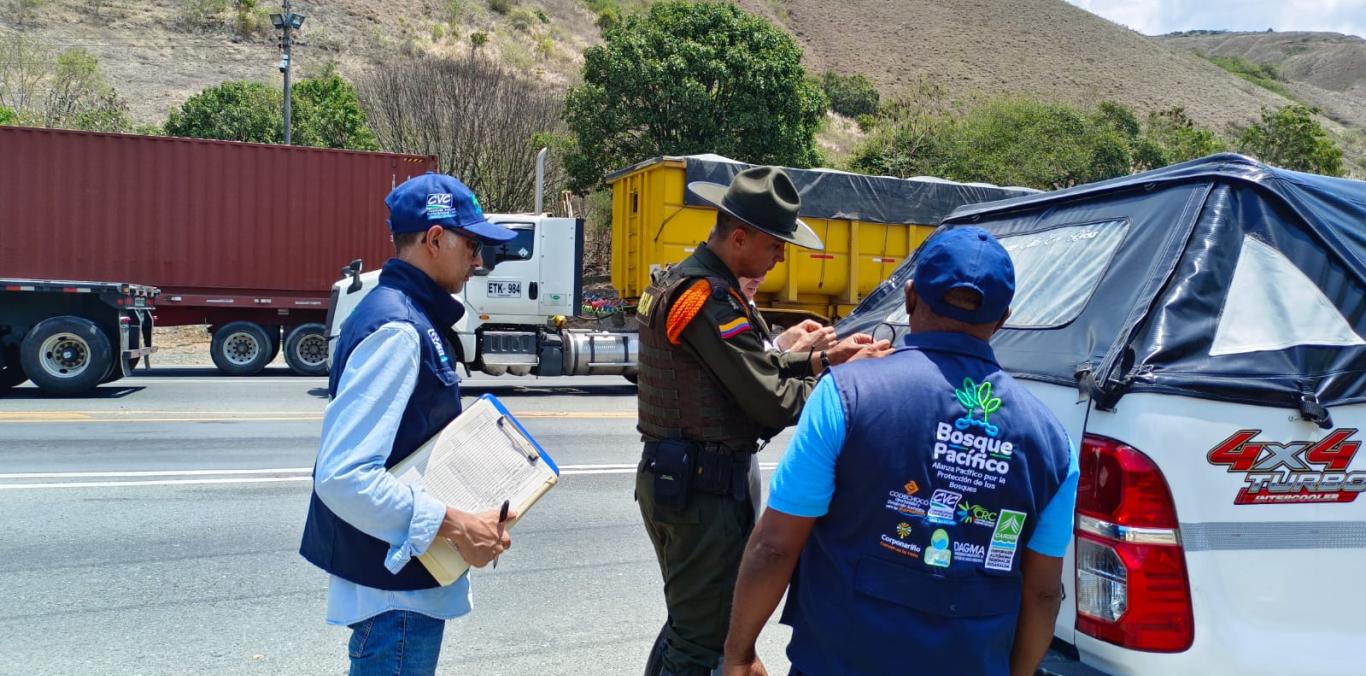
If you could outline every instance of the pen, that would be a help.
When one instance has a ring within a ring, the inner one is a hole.
[[[507,521],[510,505],[510,500],[505,500],[502,505],[500,511],[499,519],[498,523],[501,524]],[[498,564],[498,558],[496,555],[493,562],[493,568],[496,569]]]

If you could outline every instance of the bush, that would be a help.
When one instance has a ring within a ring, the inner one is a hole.
[[[554,54],[555,41],[550,36],[544,36],[539,39],[536,44],[536,49],[539,56],[544,59],[548,58]]]
[[[1126,174],[1131,166],[1131,147],[1124,135],[1077,108],[1019,97],[1006,97],[988,101],[969,111],[963,118],[915,107],[892,109],[890,119],[884,119],[872,137],[854,152],[850,165],[857,171],[898,176],[931,175],[962,181],[976,181],[1054,189]]]
[[[543,9],[539,8],[534,12],[542,24],[550,24],[550,19]]]
[[[1241,151],[1254,156],[1264,162],[1289,169],[1335,176],[1345,175],[1342,151],[1315,118],[1316,110],[1300,104],[1292,104],[1275,111],[1263,108],[1260,121],[1243,130],[1239,136],[1238,144]]]
[[[820,85],[830,102],[830,110],[850,118],[856,118],[861,115],[870,115],[877,112],[880,100],[879,92],[872,82],[862,75],[842,76],[832,72],[827,72],[821,78]]]
[[[514,29],[525,32],[529,30],[538,20],[534,11],[526,6],[518,6],[513,8],[506,14],[509,20]]]
[[[46,45],[20,33],[12,39],[0,40],[0,106],[10,111],[6,116],[11,124],[96,131],[125,131],[133,127],[127,104],[105,78],[96,57],[82,48],[72,48],[58,54]]]
[[[18,124],[19,120],[18,113],[12,109],[2,105],[0,105],[0,125],[13,125]]]
[[[515,3],[514,0],[489,0],[489,8],[496,13],[506,15],[511,9]]]
[[[264,143],[283,143],[282,91],[258,82],[234,81],[207,88],[172,110],[164,126],[167,135]],[[298,145],[365,150],[378,149],[377,144],[353,88],[330,65],[321,76],[301,80],[294,86],[292,94],[292,142]]]
[[[730,4],[667,0],[652,5],[646,15],[629,15],[606,30],[604,44],[586,50],[581,84],[571,89],[566,102],[566,119],[577,138],[577,147],[568,160],[575,192],[597,188],[606,172],[653,156],[715,152],[749,163],[810,166],[820,160],[813,137],[824,116],[826,100],[819,88],[808,82],[801,64],[801,50],[790,36],[773,25]]]
[[[471,48],[471,55],[475,54],[480,49],[486,45],[489,41],[490,37],[488,33],[483,31],[476,31],[470,34]]]

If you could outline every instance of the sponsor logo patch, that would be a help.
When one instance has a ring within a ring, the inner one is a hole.
[[[960,493],[937,488],[932,495],[930,502],[930,506],[927,516],[931,521],[949,524],[955,523],[955,509],[963,497]]]
[[[944,568],[949,567],[953,557],[950,547],[950,540],[945,530],[941,528],[934,531],[931,537],[929,548],[924,551],[924,560],[927,565]]]
[[[1027,515],[1022,512],[1007,509],[1001,511],[995,527],[991,535],[990,546],[986,554],[985,567],[992,570],[1005,571],[1012,570],[1014,556],[1018,548],[1018,543],[1022,534]]]
[[[436,193],[427,195],[426,209],[426,213],[428,220],[440,220],[455,217],[455,211],[453,205],[453,195],[449,193]]]

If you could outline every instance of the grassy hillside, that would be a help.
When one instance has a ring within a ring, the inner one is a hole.
[[[1359,175],[1365,158],[1366,74],[1366,41],[1338,36],[1302,49],[1299,34],[1250,42],[1233,35],[1153,39],[1056,0],[735,0],[742,6],[783,26],[804,46],[809,71],[867,75],[887,96],[926,79],[943,86],[957,99],[1016,92],[1085,106],[1110,98],[1143,112],[1183,106],[1198,124],[1223,132],[1254,120],[1261,108],[1285,105],[1287,97],[1217,66],[1191,50],[1278,66],[1289,95],[1322,107],[1334,133],[1347,141]],[[40,0],[35,10],[0,12],[0,41],[23,34],[59,48],[84,47],[95,54],[139,122],[159,123],[172,107],[209,84],[244,78],[279,83],[278,52],[265,12],[278,11],[272,3],[239,17],[230,0],[172,0],[155,4],[137,0]],[[408,52],[460,55],[475,48],[474,32],[488,36],[479,52],[561,88],[575,81],[583,48],[599,41],[595,18],[602,9],[630,11],[649,0],[331,0],[294,2],[294,10],[307,16],[294,57],[299,74],[307,75],[334,61],[350,77]],[[857,131],[845,124],[823,142],[835,153],[857,140]],[[0,6],[17,7],[21,0],[0,0]]]

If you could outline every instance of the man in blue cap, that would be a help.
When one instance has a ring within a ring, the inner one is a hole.
[[[781,621],[794,629],[788,651],[795,675],[916,673],[970,675],[1033,674],[1050,643],[1061,596],[1062,558],[1070,541],[1078,472],[1076,455],[1062,425],[1041,402],[1000,368],[987,341],[1006,321],[1014,291],[1014,267],[1005,249],[982,228],[964,227],[937,233],[921,250],[905,296],[911,331],[902,347],[883,360],[835,366],[812,392],[792,441],[773,478],[768,507],[750,539],[741,566],[725,650],[727,676],[767,674],[755,653],[755,640],[785,591],[789,596]]]
[[[378,287],[365,298],[343,325],[329,380],[329,394],[301,555],[330,574],[327,623],[350,627],[350,675],[434,674],[446,620],[470,612],[469,576],[441,588],[414,556],[424,553],[436,537],[448,538],[472,566],[484,566],[511,544],[496,510],[474,515],[450,508],[417,487],[403,485],[387,472],[459,415],[462,407],[449,334],[466,309],[452,294],[459,292],[479,264],[482,245],[512,239],[515,232],[486,220],[474,194],[461,182],[447,175],[428,173],[403,182],[385,198],[396,255],[384,265]]]

